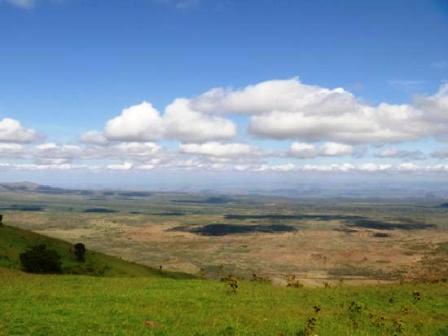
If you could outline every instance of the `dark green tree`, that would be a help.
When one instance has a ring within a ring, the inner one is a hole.
[[[77,260],[81,262],[84,262],[85,260],[86,247],[85,246],[83,243],[78,243],[74,245],[73,250]]]
[[[45,244],[40,244],[27,249],[26,251],[20,254],[20,259],[21,265],[23,270],[30,273],[61,273],[62,269],[61,256],[54,250],[48,249]]]

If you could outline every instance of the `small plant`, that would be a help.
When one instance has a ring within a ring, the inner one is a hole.
[[[82,243],[78,243],[73,246],[73,252],[75,256],[78,261],[83,262],[85,261],[86,248],[84,244]]]
[[[393,321],[394,331],[394,336],[399,335],[397,334],[402,334],[404,331],[404,323],[400,320],[395,320]]]
[[[414,291],[412,295],[413,295],[414,303],[416,303],[421,300],[421,295],[419,291]]]
[[[359,321],[364,308],[359,304],[354,301],[352,301],[349,306],[348,309],[349,318],[354,329],[357,329],[359,325]]]
[[[297,278],[296,280],[296,277],[293,273],[292,275],[288,275],[287,280],[287,287],[296,288],[302,288],[303,286]]]
[[[55,250],[47,249],[47,246],[45,244],[41,244],[32,247],[28,249],[24,252],[20,254],[20,260],[22,268],[25,272],[36,273],[62,273],[61,264],[61,257]]]
[[[261,276],[259,276],[255,273],[253,273],[252,276],[251,281],[258,282],[267,282],[270,281],[266,278]]]
[[[229,277],[223,278],[222,277],[221,281],[224,281],[228,286],[232,294],[236,294],[239,286],[238,280],[235,276],[231,275],[227,276]]]
[[[310,336],[315,335],[315,331],[317,323],[317,318],[315,317],[311,317],[307,319],[304,330],[303,331],[303,336]]]

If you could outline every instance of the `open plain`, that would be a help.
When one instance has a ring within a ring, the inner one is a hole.
[[[185,272],[207,278],[219,278],[231,274],[248,279],[256,277],[265,279],[279,285],[287,285],[288,278],[295,277],[302,285],[317,286],[332,285],[342,281],[348,284],[390,283],[411,280],[439,280],[448,278],[448,233],[447,210],[441,199],[400,199],[390,200],[316,199],[255,196],[228,196],[204,193],[155,193],[108,191],[71,191],[40,187],[36,189],[4,190],[0,195],[0,209],[11,225],[75,243],[83,242],[90,248],[131,261],[166,270]]]

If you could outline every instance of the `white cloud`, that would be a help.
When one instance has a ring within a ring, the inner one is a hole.
[[[286,163],[284,164],[273,164],[275,165],[264,164],[254,169],[253,170],[253,171],[258,172],[291,172],[296,170],[297,168],[294,164],[290,163]]]
[[[310,159],[315,158],[321,156],[346,156],[354,154],[353,146],[339,143],[331,142],[324,143],[321,147],[317,147],[316,145],[307,143],[301,143],[295,142],[290,145],[289,155],[294,157],[306,159]]]
[[[385,148],[375,153],[375,156],[379,158],[395,158],[406,159],[421,160],[425,158],[425,156],[421,151],[417,150],[405,150],[393,148]]]
[[[95,131],[88,131],[81,135],[81,142],[87,144],[98,145],[100,146],[107,145],[109,142],[102,132]]]
[[[115,117],[107,122],[104,132],[104,136],[109,140],[116,141],[132,141],[141,142],[153,140],[160,138],[163,134],[163,121],[158,111],[148,102],[143,102],[140,104],[129,107],[123,110],[120,116]]]
[[[300,158],[315,158],[317,155],[318,150],[317,149],[315,145],[306,143],[301,143],[295,142],[291,144],[290,149],[290,155]]]
[[[234,123],[221,117],[207,115],[193,110],[188,106],[188,100],[184,99],[177,99],[166,107],[163,117],[150,103],[146,102],[124,109],[120,115],[108,121],[103,133],[95,131],[90,131],[83,134],[81,140],[85,143],[100,145],[104,145],[111,141],[134,142],[145,142],[153,140],[165,139],[173,139],[185,142],[202,142],[218,140],[228,140],[236,135],[236,127]]]
[[[180,144],[180,149],[181,153],[213,156],[222,157],[235,157],[248,156],[256,154],[257,150],[252,146],[247,144],[235,143],[229,143],[207,142],[209,143],[197,144]]]
[[[227,140],[233,138],[236,134],[236,127],[234,123],[229,120],[220,117],[212,116],[200,113],[190,108],[188,99],[177,99],[167,107],[163,118],[167,137],[179,140],[183,142],[203,142],[217,140]]]
[[[130,143],[123,143],[117,144],[111,147],[113,151],[114,150],[123,154],[126,154],[130,156],[150,156],[155,154],[159,151],[161,147],[156,144],[151,142],[141,143],[132,142]]]
[[[0,156],[20,155],[24,153],[24,146],[20,144],[8,143],[0,143]]]
[[[19,143],[29,143],[38,140],[38,135],[36,131],[32,129],[25,128],[21,125],[19,121],[9,118],[5,118],[0,121],[0,142]]]
[[[121,164],[111,164],[107,165],[107,169],[111,170],[115,170],[124,171],[130,170],[132,169],[134,165],[130,162],[125,162]]]
[[[432,153],[431,154],[432,157],[440,159],[447,159],[448,157],[448,149],[439,149],[441,150],[437,150]]]
[[[412,105],[404,104],[398,105],[383,103],[373,106],[361,102],[349,92],[341,88],[331,89],[301,83],[297,78],[286,80],[271,80],[236,90],[220,88],[214,88],[195,98],[189,99],[189,105],[197,111],[210,114],[245,114],[250,116],[250,131],[256,136],[275,139],[295,139],[308,142],[327,141],[355,144],[376,144],[402,142],[435,135],[446,134],[448,127],[448,113],[445,101],[448,96],[446,87],[442,86],[439,92],[433,96],[420,98],[418,104]],[[431,115],[437,115],[437,109],[443,109],[443,124],[439,126]],[[400,84],[411,84],[401,80]]]
[[[339,143],[332,142],[328,142],[323,145],[323,146],[321,150],[321,155],[324,156],[343,156],[352,155],[353,153],[353,148],[352,146]]]
[[[430,131],[436,136],[445,140],[448,140],[448,83],[444,83],[439,89],[437,93],[431,96],[420,96],[415,98],[415,105],[424,112],[424,117],[427,122],[431,124]]]

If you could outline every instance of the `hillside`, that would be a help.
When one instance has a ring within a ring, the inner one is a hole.
[[[0,268],[0,335],[204,335],[294,335],[427,335],[442,336],[448,334],[448,289],[446,283],[432,284],[358,287],[342,286],[331,288],[283,288],[260,282],[240,282],[236,294],[231,292],[226,283],[206,280],[179,280],[156,277],[97,277],[66,275],[33,275]]]
[[[86,265],[81,268],[69,251],[71,244],[7,226],[0,226],[0,335],[285,335],[429,335],[442,336],[448,334],[448,284],[444,282],[432,284],[412,284],[356,287],[340,285],[329,288],[291,288],[275,287],[259,278],[254,281],[237,281],[238,287],[233,292],[228,281],[215,281],[187,278],[180,274],[161,273],[155,270],[92,251],[88,252]],[[27,274],[19,271],[18,255],[26,247],[37,242],[46,244],[62,254],[64,272],[84,274],[42,275]],[[85,274],[99,274],[105,276],[86,276]]]
[[[163,272],[163,275],[157,270],[141,265],[125,261],[115,257],[88,250],[87,246],[86,262],[82,263],[76,261],[71,251],[72,245],[64,241],[48,237],[29,231],[4,225],[0,225],[0,267],[4,267],[19,270],[20,268],[19,255],[28,247],[39,244],[44,244],[49,248],[57,251],[62,258],[62,263],[63,273],[70,274],[75,274],[103,276],[122,276],[131,277],[142,276],[185,277],[187,275]]]

